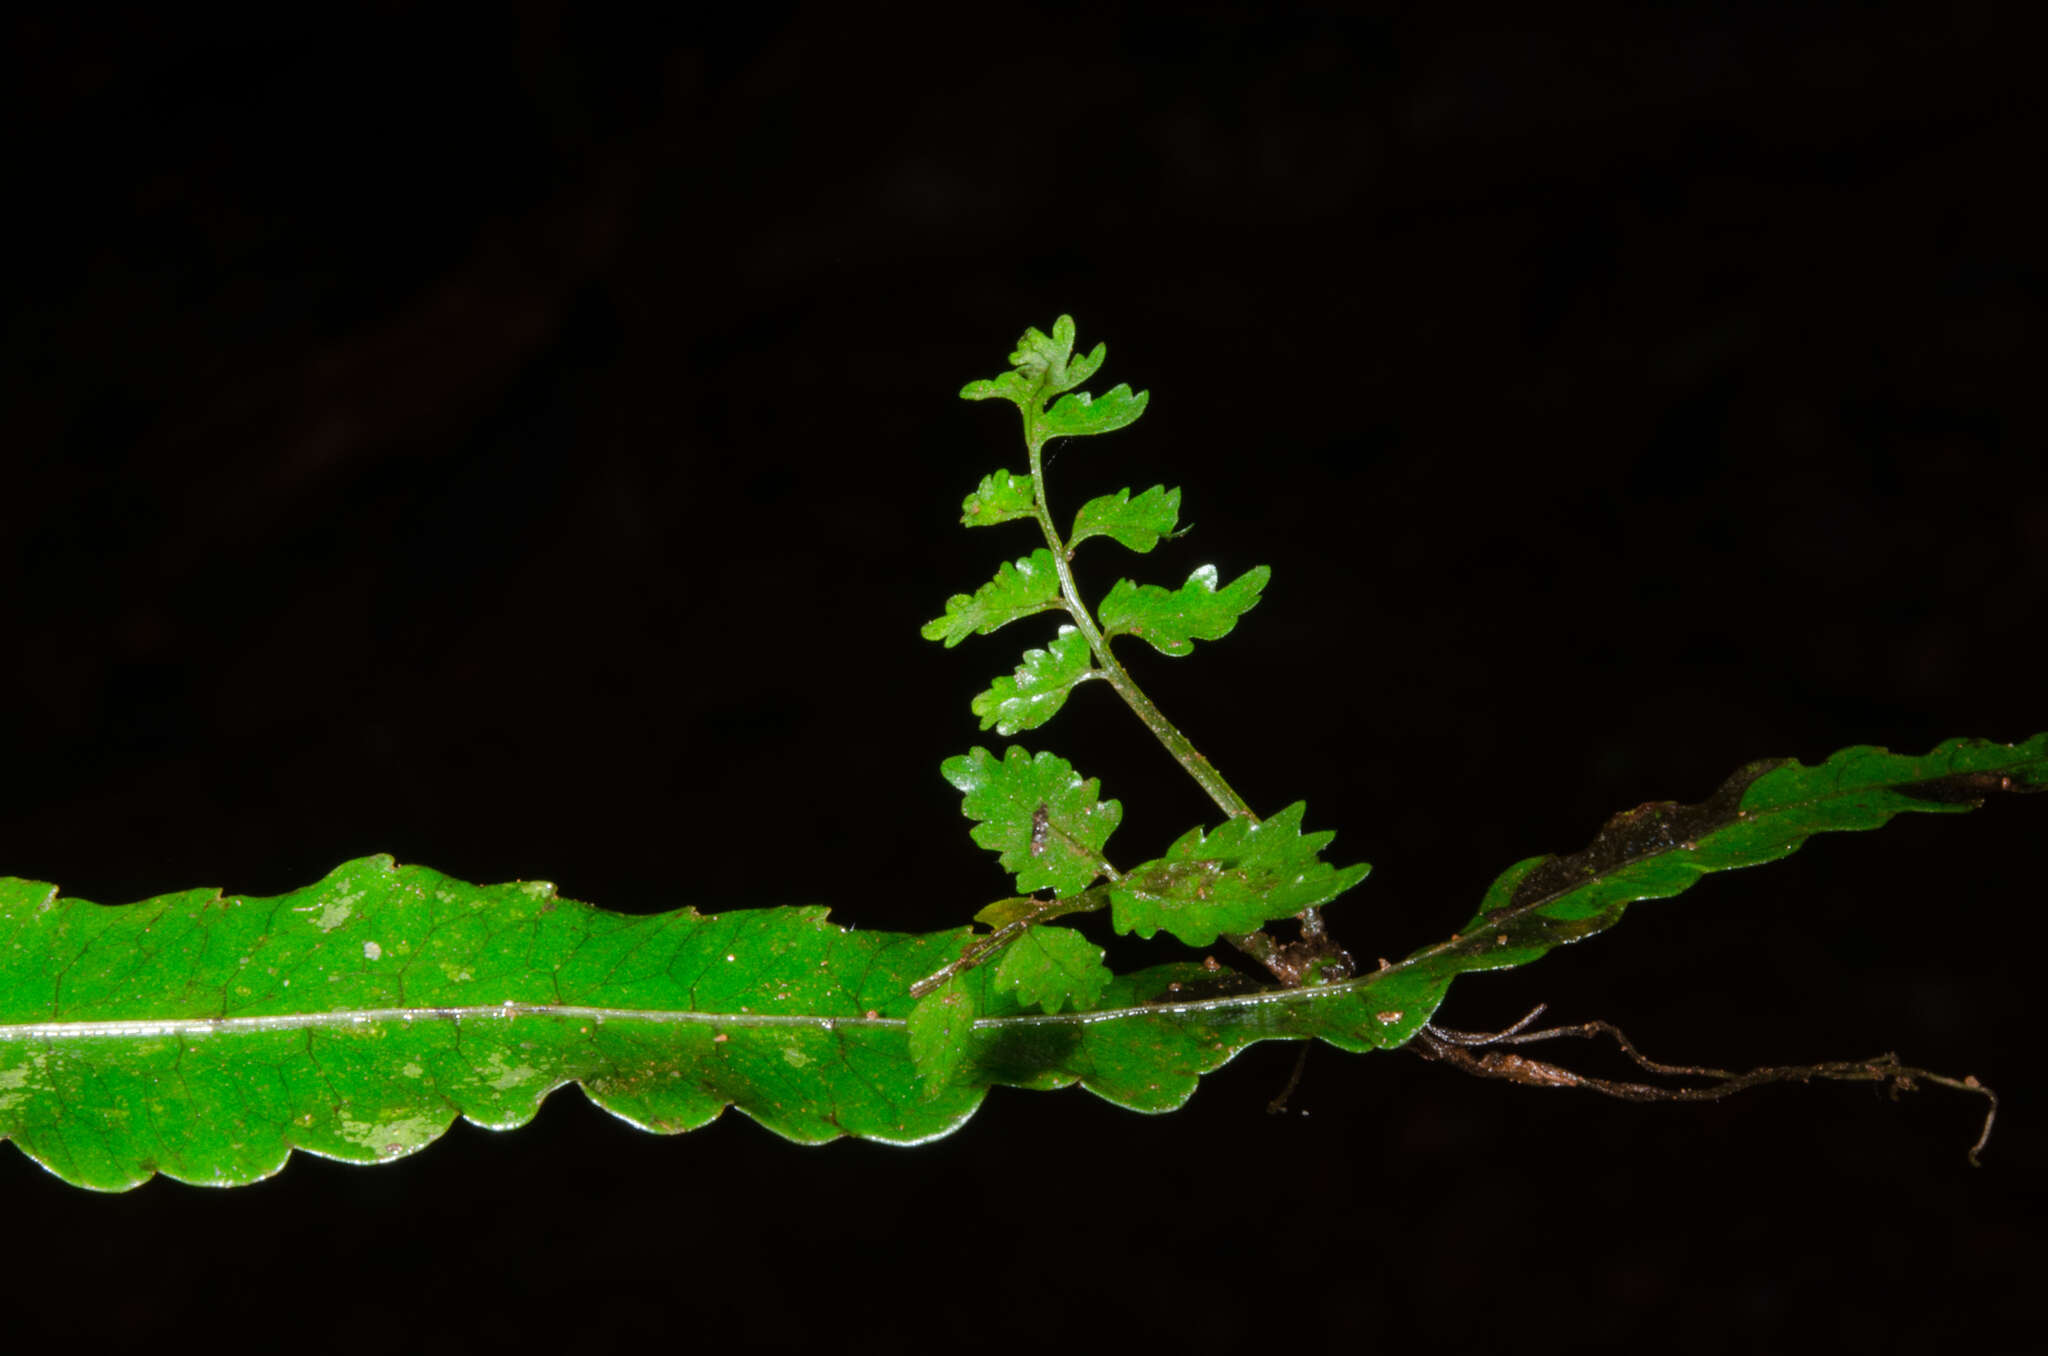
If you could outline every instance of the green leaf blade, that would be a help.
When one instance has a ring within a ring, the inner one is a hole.
[[[1137,585],[1122,579],[1109,590],[1098,610],[1106,637],[1128,635],[1141,639],[1163,653],[1178,656],[1192,653],[1194,640],[1218,640],[1231,633],[1240,617],[1257,603],[1270,574],[1269,566],[1256,566],[1225,587],[1217,588],[1218,571],[1212,564],[1197,568],[1181,588],[1170,591],[1155,585]]]
[[[552,1089],[574,1081],[603,1109],[657,1133],[691,1130],[735,1107],[776,1134],[807,1144],[849,1135],[908,1146],[946,1135],[967,1120],[992,1084],[1047,1090],[1078,1084],[1122,1107],[1159,1112],[1184,1104],[1200,1079],[1258,1040],[1318,1039],[1350,1052],[1398,1047],[1428,1021],[1458,973],[1518,964],[1612,924],[1630,900],[1675,894],[1702,874],[1781,858],[1814,832],[1870,829],[1903,812],[1958,813],[1997,793],[2048,790],[2048,732],[2014,746],[1953,739],[1918,759],[1857,747],[1810,768],[1785,759],[1750,765],[1700,806],[1649,805],[1615,818],[1586,852],[1525,860],[1501,875],[1466,932],[1385,969],[1338,984],[1268,990],[1228,969],[1178,963],[1111,978],[1084,1010],[1085,987],[1071,988],[1060,1012],[1027,1012],[987,967],[960,977],[978,1016],[937,1055],[952,1071],[942,1085],[920,1073],[910,1045],[911,984],[957,958],[973,938],[966,928],[922,936],[849,930],[815,907],[629,917],[558,897],[545,882],[476,886],[380,856],[344,864],[312,887],[266,899],[192,889],[113,909],[61,895],[50,885],[0,876],[0,1134],[64,1180],[96,1190],[127,1190],[159,1172],[187,1182],[231,1186],[274,1174],[296,1149],[357,1163],[386,1162],[424,1148],[458,1116],[495,1129],[523,1125]]]
[[[1255,1040],[1318,1035],[1354,1042],[1360,1002],[1331,990],[1260,993],[1241,976],[1185,965],[1102,981],[1069,955],[1061,1013],[1026,1013],[987,969],[955,978],[967,1000],[919,1013],[908,986],[961,950],[966,930],[917,936],[847,930],[815,908],[627,917],[561,898],[539,882],[477,887],[382,857],[347,863],[313,886],[268,900],[192,890],[116,909],[60,897],[51,886],[0,877],[0,1133],[64,1180],[97,1190],[127,1190],[159,1172],[190,1183],[236,1185],[271,1176],[295,1150],[370,1165],[425,1148],[459,1115],[489,1129],[523,1126],[552,1089],[576,1081],[599,1107],[658,1134],[697,1129],[733,1106],[778,1135],[805,1144],[851,1135],[906,1146],[941,1137],[965,1122],[993,1083],[1048,1089],[1080,1083],[1122,1106],[1161,1111],[1186,1101],[1197,1079]]]
[[[1119,384],[1095,398],[1084,392],[1075,392],[1060,398],[1040,419],[1038,427],[1043,438],[1099,435],[1115,431],[1133,424],[1143,413],[1149,401],[1149,392],[1133,393],[1126,384]]]
[[[1076,337],[1076,328],[1071,316],[1063,314],[1056,320],[1050,337],[1033,327],[1027,329],[1010,357],[1013,368],[1019,375],[1041,388],[1057,390],[1068,375],[1068,363]]]
[[[1045,649],[1028,649],[1013,676],[996,679],[991,688],[976,696],[970,705],[973,713],[981,718],[981,729],[995,728],[1004,738],[1045,724],[1061,709],[1076,686],[1098,674],[1086,635],[1072,626],[1062,626],[1057,638]]]
[[[1027,473],[1022,475],[1000,470],[983,477],[977,489],[963,500],[961,523],[969,527],[987,526],[1034,516],[1037,501],[1035,477]]]
[[[599,1105],[647,1128],[668,1133],[702,1126],[731,1104],[776,1133],[806,1143],[852,1134],[910,1144],[946,1133],[970,1115],[981,1093],[957,1087],[928,1100],[911,1064],[903,1025],[910,983],[957,952],[963,930],[923,938],[845,930],[818,908],[629,917],[560,898],[543,882],[478,887],[382,857],[347,863],[313,886],[268,900],[192,890],[117,909],[60,897],[50,887],[0,878],[0,1133],[65,1180],[102,1190],[124,1190],[159,1172],[187,1182],[233,1186],[271,1175],[297,1150],[361,1164],[402,1158],[438,1138],[457,1115],[492,1129],[525,1125],[552,1088],[578,1081]]]
[[[1013,372],[1004,374],[996,378],[972,381],[964,385],[960,392],[960,398],[969,400],[1008,399],[1029,411],[1035,393],[1030,382],[1018,373]]]
[[[1081,778],[1067,761],[1049,753],[1031,754],[1012,744],[1000,760],[983,747],[942,763],[942,775],[963,794],[963,813],[978,822],[970,833],[976,843],[998,853],[1000,864],[1014,875],[1019,892],[1027,894],[1048,887],[1061,896],[1077,893],[1102,874],[1102,848],[1121,819],[1122,807],[1116,800],[1099,800],[1099,782]]]
[[[977,1024],[975,1054],[965,1081],[1047,1090],[1078,1084],[1115,1105],[1152,1114],[1175,1110],[1190,1099],[1201,1077],[1223,1066],[1244,1049],[1262,1040],[1319,1039],[1353,1052],[1393,1047],[1385,1033],[1397,1028],[1412,998],[1416,987],[1408,976],[1389,982],[1374,976],[1337,985],[1265,990],[1235,971],[1179,962],[1114,977],[1091,1010],[985,1018]]]
[[[975,1013],[973,988],[965,976],[956,974],[917,1003],[906,1020],[909,1053],[927,1099],[935,1099],[951,1086],[970,1051]]]
[[[1248,933],[1272,921],[1327,904],[1362,881],[1371,868],[1363,863],[1339,869],[1320,860],[1320,853],[1334,837],[1333,832],[1299,833],[1306,804],[1298,802],[1263,822],[1235,818],[1206,833],[1198,827],[1176,841],[1162,858],[1131,869],[1110,890],[1112,923],[1118,932],[1150,938],[1163,929],[1190,946],[1209,946],[1221,935]]]
[[[1155,485],[1132,501],[1128,488],[1089,500],[1077,512],[1069,542],[1070,549],[1090,537],[1109,536],[1133,552],[1146,553],[1154,549],[1161,539],[1175,537],[1182,491]]]
[[[994,984],[998,992],[1013,992],[1021,1005],[1041,1007],[1045,1012],[1057,1014],[1064,1006],[1082,1010],[1093,1008],[1114,976],[1103,962],[1104,951],[1070,928],[1040,925],[1031,927],[1005,949],[995,969]]]
[[[1976,808],[1988,794],[2048,790],[2048,733],[2015,745],[1957,738],[1918,758],[1864,745],[1845,749],[1812,767],[1790,760],[1756,761],[1731,776],[1710,798],[1694,805],[1654,802],[1612,817],[1585,850],[1564,856],[1531,857],[1515,864],[1493,881],[1473,918],[1449,941],[1417,952],[1396,968],[1416,970],[1445,985],[1458,973],[1515,967],[1613,926],[1632,902],[1676,896],[1710,873],[1762,864],[1788,856],[1816,833],[1875,829],[1902,812],[1951,813]]]
[[[1063,606],[1055,562],[1049,549],[1040,548],[1024,559],[1002,564],[996,576],[971,595],[961,594],[949,598],[944,615],[925,624],[920,633],[928,640],[942,641],[949,650],[971,635],[986,634],[1023,617]]]
[[[968,383],[961,393],[963,398],[977,400],[993,398],[1011,399],[1031,418],[1043,400],[1082,384],[1098,370],[1106,358],[1106,346],[1099,343],[1092,352],[1077,360],[1072,357],[1077,330],[1070,315],[1059,316],[1049,336],[1034,328],[1027,328],[1010,357],[1012,371],[993,379]]]

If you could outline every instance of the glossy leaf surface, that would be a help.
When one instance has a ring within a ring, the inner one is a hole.
[[[1060,315],[1049,336],[1034,328],[1027,328],[1010,357],[1014,370],[991,380],[969,382],[961,391],[962,398],[975,400],[1001,398],[1012,400],[1029,414],[1045,399],[1078,386],[1100,368],[1106,357],[1106,346],[1099,343],[1093,351],[1080,359],[1071,358],[1077,331],[1070,315]]]
[[[965,498],[962,505],[962,524],[970,527],[991,525],[1032,516],[1036,503],[1036,479],[1031,475],[999,470],[983,477],[976,490]]]
[[[924,996],[910,1011],[906,1024],[909,1053],[925,1100],[932,1100],[952,1085],[971,1048],[972,1029],[976,1015],[975,992],[964,975],[955,975],[934,991]]]
[[[1068,543],[1070,548],[1091,537],[1109,536],[1132,551],[1143,553],[1151,551],[1163,537],[1174,536],[1178,524],[1181,490],[1155,485],[1132,500],[1128,488],[1087,501],[1076,514],[1073,530]]]
[[[817,907],[627,917],[559,897],[543,882],[477,886],[377,856],[345,864],[314,886],[269,899],[191,890],[110,909],[37,882],[0,879],[0,1134],[66,1181],[107,1191],[131,1188],[156,1173],[211,1186],[249,1183],[278,1172],[294,1149],[366,1165],[404,1157],[438,1138],[457,1116],[495,1130],[525,1125],[550,1091],[575,1081],[598,1106],[644,1129],[671,1134],[705,1125],[730,1104],[787,1139],[813,1144],[847,1135],[911,1145],[957,1129],[993,1083],[1050,1089],[1082,1083],[1121,1105],[1155,1112],[1182,1104],[1202,1075],[1257,1039],[1310,1034],[1355,1020],[1359,1002],[1331,994],[1256,995],[1241,978],[1182,964],[1115,978],[1087,1013],[1027,1013],[986,967],[956,980],[977,1018],[963,1028],[959,1004],[928,1011],[919,1040],[935,1079],[918,1072],[908,985],[959,951],[965,930],[917,936],[846,929]]]
[[[1076,330],[1071,316],[1061,315],[1049,336],[1033,328],[1027,329],[1010,358],[1014,369],[996,378],[968,383],[959,393],[967,400],[1008,399],[1017,405],[1023,416],[1027,442],[1035,453],[1049,438],[1107,433],[1129,425],[1142,415],[1149,399],[1148,392],[1134,392],[1122,383],[1097,397],[1073,389],[1096,373],[1106,358],[1106,345],[1099,344],[1084,357],[1073,357]],[[1048,409],[1045,402],[1060,396]]]
[[[972,634],[987,634],[1017,619],[1060,606],[1059,580],[1051,551],[1041,547],[1028,557],[1001,565],[996,576],[971,595],[954,595],[948,601],[944,615],[925,624],[920,633],[927,639],[942,641],[950,649]]]
[[[1149,399],[1149,392],[1139,392],[1134,395],[1128,385],[1119,384],[1096,398],[1085,392],[1076,392],[1061,398],[1044,414],[1038,425],[1042,437],[1081,436],[1109,433],[1130,425],[1142,415]]]
[[[1789,759],[1754,762],[1733,775],[1708,799],[1696,804],[1650,803],[1612,817],[1587,848],[1573,854],[1528,857],[1495,879],[1474,916],[1451,940],[1417,952],[1399,967],[1429,980],[1438,996],[1456,974],[1524,965],[1562,944],[1592,936],[1614,925],[1631,902],[1676,896],[1707,873],[1757,865],[1787,857],[1815,833],[1875,829],[1902,812],[1951,813],[1975,808],[1992,793],[2048,790],[2048,732],[2016,745],[1956,738],[1917,758],[1863,745],[1846,749],[1811,767]]]
[[[1070,928],[1055,926],[1032,926],[1005,949],[994,973],[997,990],[1014,993],[1019,1002],[1054,1014],[1069,1006],[1083,1011],[1093,1006],[1113,977],[1103,962],[1104,951]]]
[[[1049,888],[1064,896],[1083,889],[1102,873],[1102,849],[1122,817],[1118,801],[1098,799],[1099,782],[1081,778],[1067,761],[1044,751],[1034,757],[1013,744],[1000,760],[980,746],[942,763],[942,775],[963,794],[963,813],[978,822],[970,833],[977,844],[999,853],[1000,864],[1015,876],[1018,890],[1025,893]]]
[[[1005,737],[1040,726],[1057,713],[1077,684],[1097,674],[1086,635],[1067,625],[1047,648],[1027,650],[1014,676],[996,679],[990,688],[974,698],[970,706],[984,730],[992,727]]]
[[[1256,566],[1225,587],[1218,588],[1218,572],[1212,564],[1196,568],[1185,585],[1175,591],[1120,579],[1102,600],[1099,613],[1106,636],[1131,635],[1170,655],[1186,655],[1193,650],[1193,640],[1217,640],[1229,634],[1244,613],[1256,604],[1270,574],[1269,566]]]
[[[1117,931],[1150,938],[1163,929],[1191,946],[1211,946],[1219,935],[1249,933],[1268,922],[1328,903],[1363,880],[1371,868],[1364,863],[1339,869],[1320,860],[1319,853],[1334,837],[1334,832],[1299,833],[1306,806],[1300,801],[1262,822],[1235,818],[1206,833],[1197,827],[1175,842],[1161,859],[1131,869],[1110,889],[1112,919]]]
[[[1705,873],[1777,859],[1817,832],[1874,828],[1898,813],[1964,811],[1991,794],[2048,787],[2048,733],[2015,746],[1957,739],[1920,758],[1855,747],[1813,768],[1785,760],[1750,765],[1699,806],[1649,805],[1616,817],[1581,853],[1526,860],[1502,875],[1460,935],[1356,981],[1317,987],[1263,990],[1239,974],[1179,963],[1114,977],[1091,1004],[1076,990],[1061,1013],[1030,1012],[987,966],[956,977],[976,1013],[970,1026],[933,1022],[937,1078],[922,1077],[911,1049],[909,985],[961,954],[967,929],[918,936],[849,930],[815,907],[629,917],[560,898],[543,882],[474,886],[382,856],[344,864],[316,885],[271,899],[189,890],[114,909],[59,895],[53,886],[0,877],[0,1133],[68,1182],[118,1191],[162,1172],[185,1181],[229,1186],[275,1173],[295,1149],[364,1164],[405,1156],[437,1138],[458,1115],[492,1129],[524,1125],[550,1090],[575,1081],[597,1105],[643,1128],[670,1133],[705,1125],[731,1104],[784,1137],[811,1144],[847,1134],[910,1145],[957,1129],[993,1084],[1050,1090],[1078,1083],[1119,1106],[1158,1112],[1184,1104],[1200,1077],[1258,1040],[1314,1037],[1353,1052],[1402,1044],[1428,1020],[1457,973],[1516,965],[1611,925],[1630,901],[1677,894]]]

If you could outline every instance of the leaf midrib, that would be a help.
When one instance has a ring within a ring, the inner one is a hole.
[[[720,1025],[739,1028],[836,1030],[842,1028],[881,1030],[905,1028],[904,1018],[626,1008],[578,1005],[506,1004],[421,1008],[393,1007],[239,1017],[49,1021],[0,1025],[0,1041],[143,1039],[168,1036],[206,1036],[309,1029],[337,1029],[383,1022],[452,1021],[537,1017],[576,1020]],[[972,1024],[976,1030],[1040,1026],[1077,1026],[1149,1016],[1178,1016],[1323,999],[1362,989],[1404,967],[1397,966],[1360,979],[1312,988],[1274,989],[1181,1002],[1131,1005],[1082,1012],[1024,1013],[979,1018]]]

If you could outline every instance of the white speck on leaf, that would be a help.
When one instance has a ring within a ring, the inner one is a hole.
[[[354,905],[362,900],[363,892],[352,893],[319,903],[320,913],[314,924],[323,932],[329,932],[343,925],[351,915]]]
[[[504,1091],[529,1081],[536,1075],[536,1070],[528,1065],[508,1065],[502,1052],[493,1052],[482,1072],[497,1075],[486,1079],[489,1086]]]

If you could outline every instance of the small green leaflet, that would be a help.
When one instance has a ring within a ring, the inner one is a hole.
[[[1042,438],[1095,435],[1114,431],[1135,422],[1143,413],[1149,398],[1149,392],[1132,393],[1128,385],[1119,384],[1095,400],[1086,392],[1077,392],[1059,399],[1039,420],[1038,428]]]
[[[1020,894],[1050,888],[1062,896],[1085,889],[1103,870],[1102,848],[1121,819],[1121,804],[1113,800],[1098,801],[1099,785],[1095,779],[1083,780],[1065,760],[1046,752],[1032,757],[1022,747],[1011,745],[1000,760],[980,746],[941,765],[943,777],[963,793],[963,813],[978,822],[970,834],[977,844],[999,853],[1001,866],[1014,874]]]
[[[973,400],[1004,398],[1016,403],[1024,417],[1027,440],[1035,451],[1051,438],[1107,433],[1131,424],[1144,412],[1150,393],[1133,391],[1122,383],[1097,398],[1073,389],[1091,377],[1106,359],[1106,345],[1100,344],[1084,358],[1072,358],[1075,329],[1071,316],[1060,316],[1050,337],[1035,329],[1027,329],[1011,359],[1015,369],[992,380],[969,382],[960,392],[962,398]],[[1072,392],[1045,410],[1044,401],[1063,392]]]
[[[1077,330],[1070,315],[1059,316],[1050,337],[1033,328],[1027,329],[1010,358],[1014,370],[992,380],[969,382],[961,391],[962,398],[974,400],[1001,398],[1013,400],[1030,417],[1042,400],[1078,386],[1099,369],[1106,357],[1106,345],[1099,343],[1090,355],[1075,361],[1071,357]]]
[[[922,999],[911,1010],[906,1021],[909,1052],[927,1100],[935,1099],[951,1085],[969,1051],[969,1037],[976,1014],[971,988],[965,976],[956,974],[940,987]]]
[[[1032,516],[1036,505],[1036,479],[1030,474],[1017,475],[1006,470],[999,470],[983,477],[977,489],[965,498],[962,507],[962,524],[969,527],[984,526]]]
[[[995,970],[994,983],[998,992],[1014,992],[1020,1004],[1040,1006],[1047,1013],[1059,1013],[1065,1005],[1082,1011],[1093,1007],[1113,977],[1103,962],[1104,952],[1079,933],[1064,926],[1032,926],[1005,950]]]
[[[1339,869],[1321,861],[1318,854],[1334,837],[1334,832],[1299,833],[1306,805],[1298,801],[1262,823],[1242,818],[1229,820],[1206,835],[1197,827],[1178,839],[1161,859],[1135,867],[1110,887],[1112,920],[1117,931],[1149,938],[1162,928],[1190,946],[1209,946],[1219,935],[1251,932],[1268,922],[1328,903],[1363,880],[1371,868],[1363,863]]]
[[[1185,655],[1192,652],[1194,639],[1217,640],[1230,633],[1239,618],[1257,603],[1270,574],[1269,566],[1256,566],[1219,591],[1214,565],[1203,565],[1192,573],[1187,583],[1176,591],[1119,579],[1104,598],[1098,610],[1106,637],[1127,633],[1170,655]]]
[[[1180,488],[1169,490],[1156,484],[1134,500],[1129,499],[1129,488],[1087,501],[1077,513],[1068,545],[1070,549],[1091,537],[1108,535],[1130,550],[1141,553],[1151,552],[1161,538],[1175,536],[1181,497]]]
[[[995,728],[1005,737],[1042,725],[1061,709],[1076,684],[1097,675],[1086,635],[1071,626],[1062,626],[1058,636],[1047,649],[1028,649],[1013,677],[997,678],[991,688],[975,697],[970,709],[981,718],[981,729]]]
[[[944,966],[912,984],[909,991],[913,998],[923,997],[954,976],[981,967],[1032,928],[1068,914],[1097,911],[1108,906],[1103,887],[1099,886],[1063,898],[1045,899],[1033,896],[1015,897],[986,906],[975,915],[976,921],[988,924],[994,930],[985,934],[972,934],[963,942],[959,955]]]
[[[970,595],[955,595],[948,600],[945,615],[926,623],[920,631],[926,639],[941,640],[950,649],[971,634],[987,634],[1019,618],[1061,606],[1059,581],[1053,556],[1047,548],[1040,548],[1024,559],[1001,565],[995,578]]]

